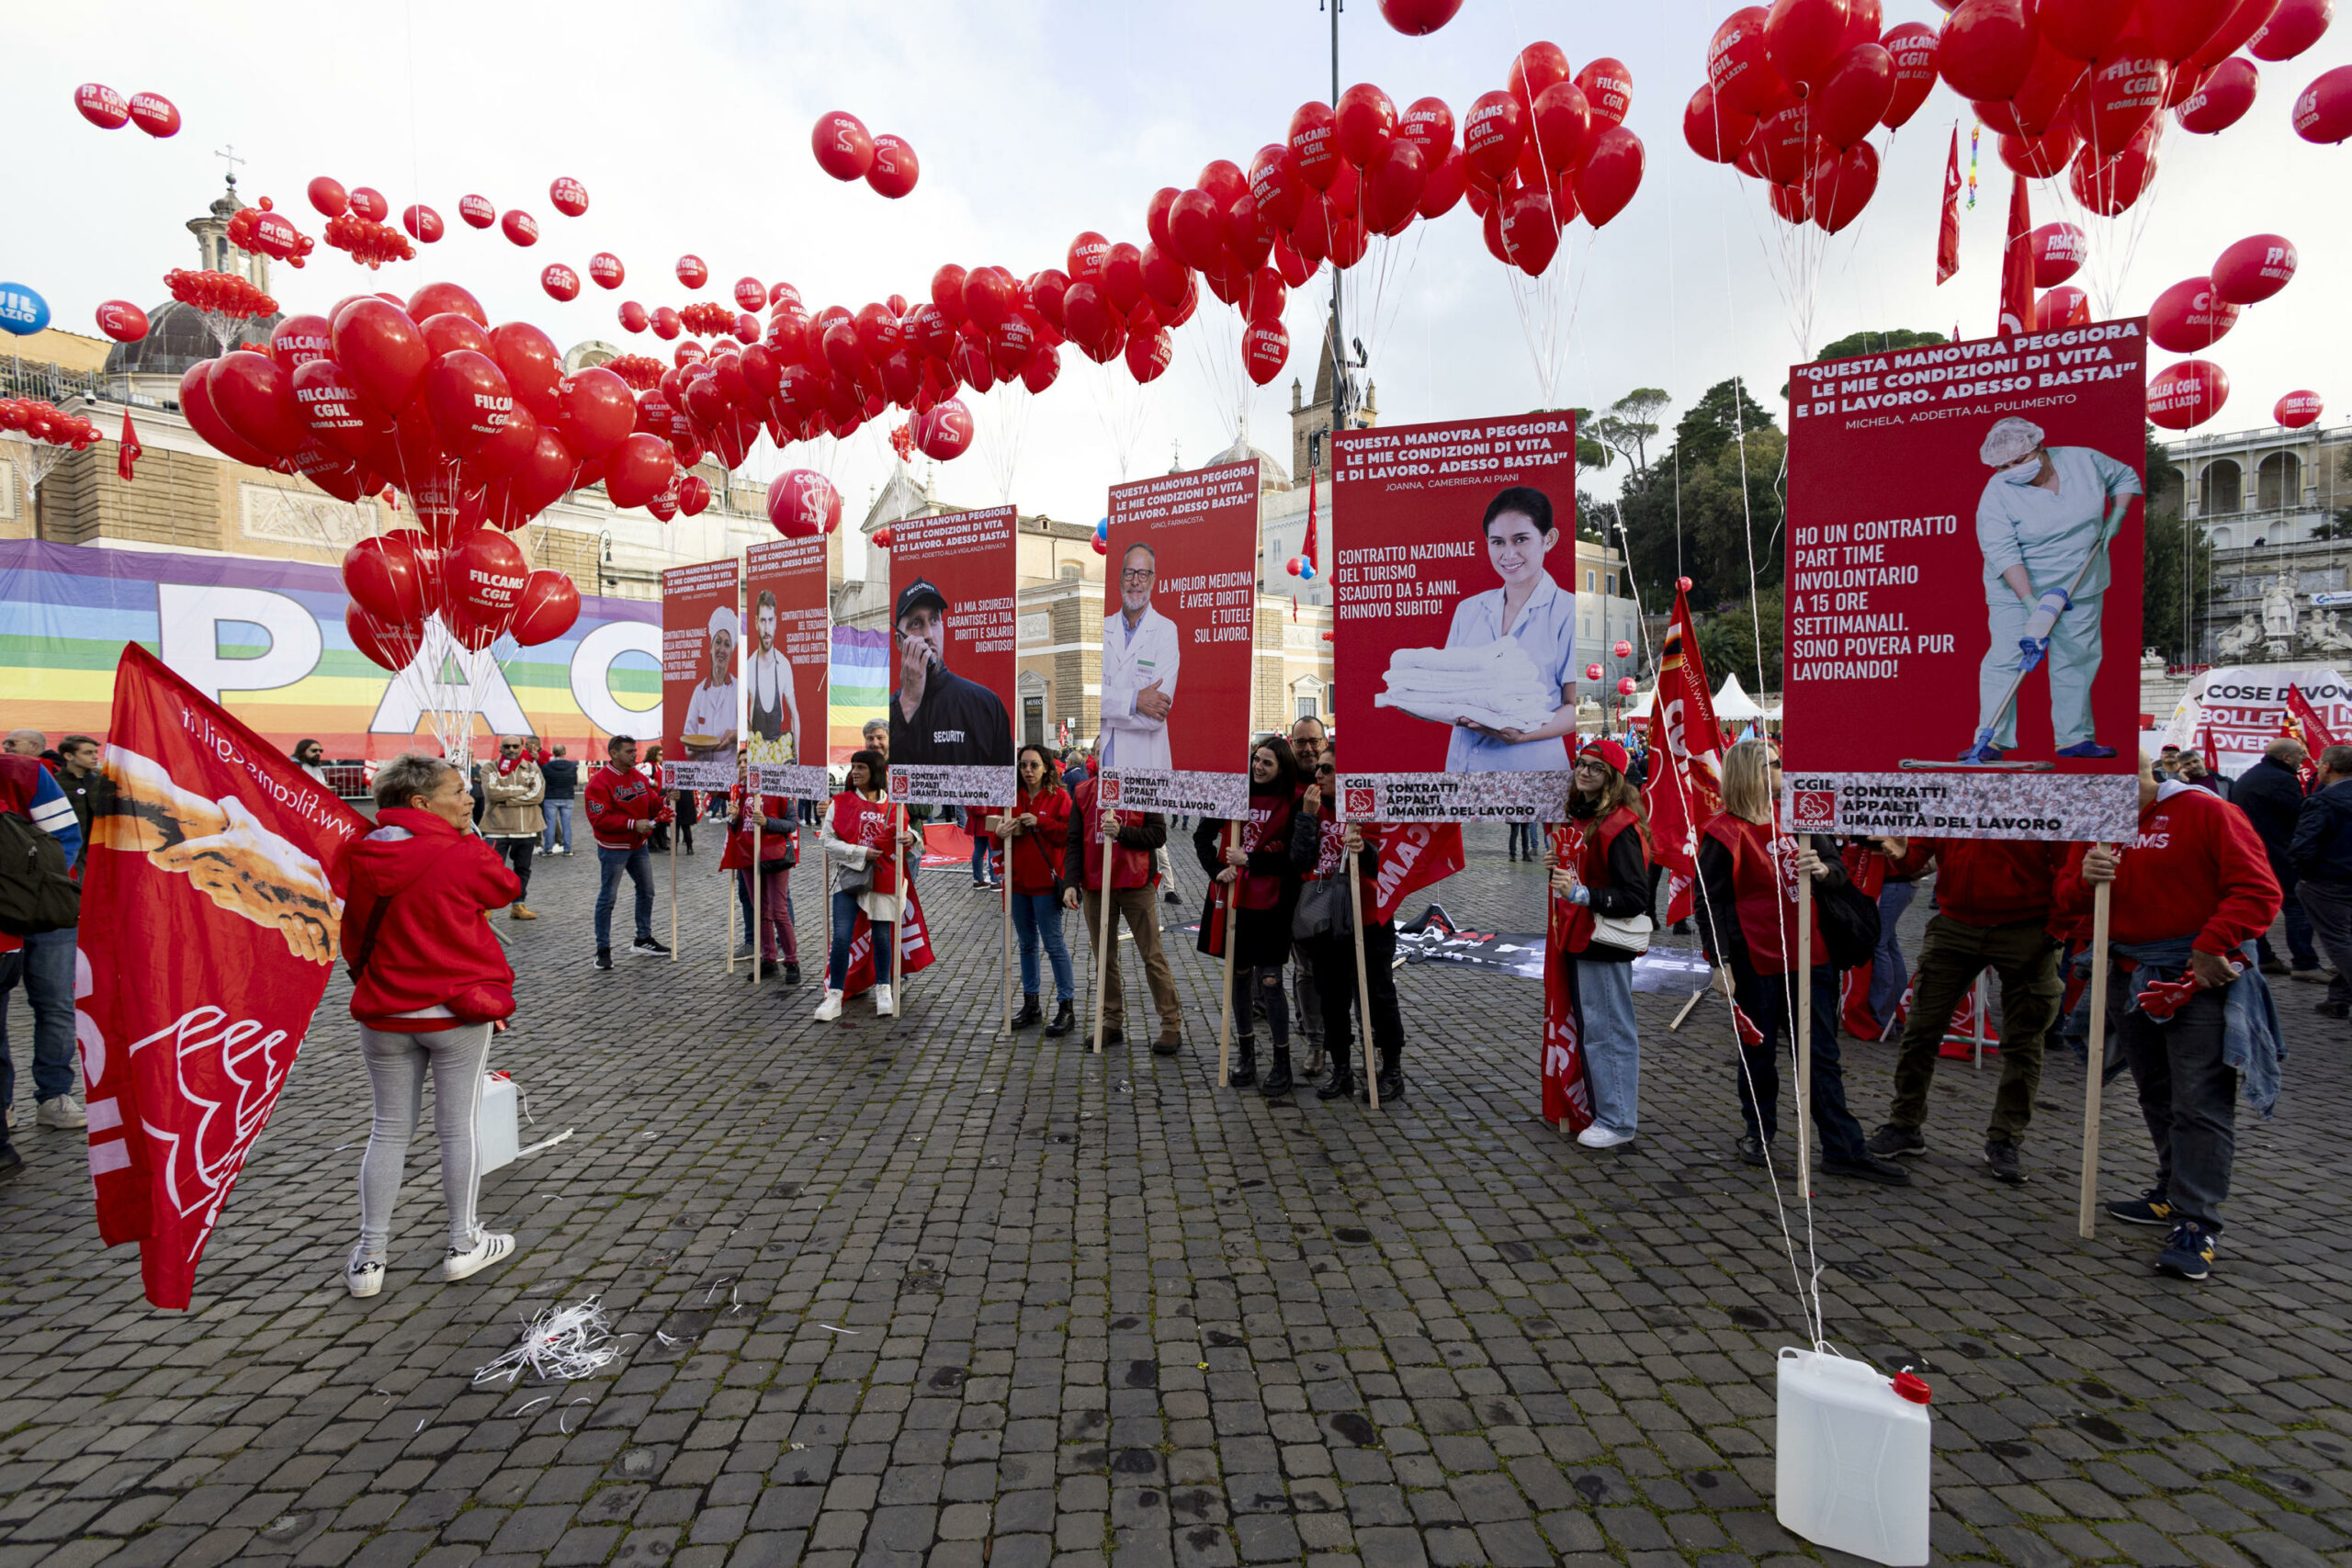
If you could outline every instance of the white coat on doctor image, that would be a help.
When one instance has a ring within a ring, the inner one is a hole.
[[[1172,765],[1167,726],[1175,697],[1180,662],[1180,637],[1175,625],[1150,605],[1156,573],[1156,553],[1148,544],[1136,543],[1123,552],[1119,580],[1122,607],[1103,622],[1101,692],[1100,763],[1101,767],[1170,770]]]
[[[1991,644],[1980,668],[1980,709],[1976,740],[1962,761],[1992,763],[2017,747],[2017,697],[2023,676],[2046,659],[2057,758],[2110,758],[2116,750],[2098,742],[2090,694],[2101,657],[2101,611],[2110,575],[2109,551],[2132,496],[2142,494],[2142,482],[2131,466],[2091,447],[2046,446],[2041,426],[2012,415],[1994,423],[1980,446],[1980,459],[1995,470],[1980,502],[1976,519]]]

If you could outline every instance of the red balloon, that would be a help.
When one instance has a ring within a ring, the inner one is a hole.
[[[96,319],[100,331],[112,340],[126,343],[141,341],[150,330],[149,317],[142,309],[127,300],[115,299],[104,302],[96,309]]]
[[[1285,145],[1275,143],[1261,148],[1253,160],[1250,170],[1250,194],[1258,219],[1278,230],[1287,230],[1295,223],[1309,192]],[[1160,235],[1166,229],[1167,209],[1159,210],[1159,224],[1154,235],[1154,243],[1163,243]],[[1181,193],[1171,192],[1168,209],[1172,209],[1174,200]]]
[[[2297,134],[2308,141],[2320,144],[2335,144],[2352,137],[2352,65],[2337,67],[2319,76],[2297,97],[2292,108],[2292,122]]]
[[[330,330],[334,358],[348,371],[357,390],[379,408],[390,412],[406,408],[420,386],[429,356],[424,339],[413,320],[399,307],[372,297],[362,297],[339,310]]]
[[[915,421],[915,443],[925,455],[941,461],[952,460],[968,449],[973,439],[974,427],[969,411],[959,399],[950,398],[938,404]]]
[[[892,134],[885,133],[875,137],[873,161],[865,176],[869,187],[887,198],[897,199],[910,194],[919,181],[920,163],[914,149],[901,138]]]
[[[291,385],[310,434],[317,442],[351,459],[366,459],[392,430],[391,422],[366,401],[344,367],[331,357],[305,361],[290,373]]]
[[[1592,130],[1591,115],[1587,96],[1573,82],[1562,81],[1546,87],[1536,98],[1529,119],[1532,134],[1529,140],[1537,151],[1542,175],[1549,177],[1574,168],[1581,158]]]
[[[437,243],[444,236],[446,226],[440,215],[431,207],[421,204],[413,204],[403,210],[402,226],[413,238],[423,243]]]
[[[1463,0],[1379,0],[1379,7],[1384,17],[1394,29],[1408,36],[1424,36],[1442,28],[1459,12]]]
[[[1915,115],[1938,79],[1937,62],[1938,34],[1928,23],[1905,22],[1889,29],[1881,41],[1893,62],[1895,82],[1892,100],[1881,121],[1890,128],[1900,128]]]
[[[1793,183],[1805,177],[1816,161],[1817,139],[1811,133],[1809,114],[1803,104],[1793,104],[1763,119],[1749,148],[1764,177],[1777,184]]]
[[[510,531],[525,525],[570,491],[581,477],[582,465],[560,435],[553,430],[541,425],[537,431],[529,451],[494,491],[492,521]]]
[[[2064,283],[2075,275],[2087,257],[2088,239],[2084,231],[2071,222],[2057,221],[2040,226],[2030,232],[2029,239],[2033,257],[2035,288],[2051,288]]]
[[[1803,89],[1824,82],[1831,70],[1849,20],[1849,0],[1773,0],[1764,28],[1767,59],[1782,80]]]
[[[351,211],[358,217],[372,222],[379,222],[389,216],[390,209],[388,200],[381,193],[369,186],[352,186],[348,194]]]
[[[1615,58],[1603,56],[1594,59],[1575,76],[1575,84],[1585,96],[1589,108],[1592,129],[1622,123],[1630,109],[1632,85],[1629,68]]]
[[[131,96],[128,105],[129,118],[150,136],[161,139],[175,135],[182,126],[180,112],[170,100],[152,92],[140,92]]]
[[[576,622],[582,606],[578,587],[561,572],[548,569],[530,570],[524,581],[508,630],[521,647],[540,646],[564,635]]]
[[[1423,220],[1442,217],[1464,197],[1469,177],[1468,164],[1458,147],[1448,150],[1442,163],[1428,171],[1422,193],[1415,209]],[[1276,259],[1281,265],[1286,284],[1301,288],[1312,272],[1300,257],[1278,245]],[[1294,263],[1296,277],[1293,279]]]
[[[1532,108],[1534,99],[1554,83],[1571,80],[1573,73],[1567,56],[1556,44],[1540,39],[1525,46],[1515,53],[1506,73],[1505,87],[1525,111]]]
[[[1417,206],[1428,184],[1428,171],[1418,145],[1399,138],[1392,141],[1363,177],[1360,199],[1362,219],[1368,229],[1385,234],[1399,229],[1416,215]]]
[[[502,231],[509,241],[519,247],[527,247],[536,243],[539,235],[538,224],[527,211],[516,209],[506,210],[500,219]]]
[[[812,130],[811,149],[820,168],[837,180],[847,182],[864,178],[875,161],[875,141],[858,118],[841,110],[820,115]]]
[[[2326,31],[2331,22],[2333,0],[2280,0],[2272,17],[2252,35],[2246,50],[2257,59],[2279,62],[2298,56],[2312,46]]]
[[[676,487],[678,511],[687,516],[699,515],[709,504],[713,495],[709,482],[697,474],[687,472],[681,475]]]
[[[491,528],[477,528],[461,538],[449,552],[444,566],[444,602],[462,620],[481,630],[503,631],[516,612],[529,570],[518,547],[507,535]]]
[[[1023,368],[1021,378],[1023,385],[1032,394],[1040,393],[1048,389],[1057,378],[1059,365],[1057,350],[1052,345],[1040,342],[1033,351],[1030,360]]]
[[[376,621],[402,626],[420,622],[427,612],[424,576],[411,545],[422,537],[408,530],[395,530],[380,536],[360,539],[347,549],[342,564],[342,579],[351,600]]]
[[[1707,82],[1723,108],[1761,117],[1779,108],[1792,94],[1774,70],[1767,57],[1765,33],[1768,13],[1762,6],[1747,6],[1733,12],[1718,27],[1710,42]]]
[[[1594,136],[1584,161],[1575,171],[1573,182],[1577,205],[1586,220],[1596,229],[1603,228],[1630,203],[1639,187],[1645,166],[1645,150],[1639,137],[1626,126],[1615,125],[1605,128]]]
[[[1879,159],[1875,149],[1866,142],[1859,142],[1834,159],[1825,156],[1811,179],[1812,220],[1826,232],[1837,233],[1858,217],[1874,193],[1879,176]]]
[[[794,469],[778,475],[769,485],[766,500],[767,513],[772,525],[786,537],[813,537],[830,533],[839,525],[842,504],[838,491],[822,474],[808,469]]]
[[[966,269],[954,264],[944,264],[934,272],[931,285],[931,300],[951,326],[960,326],[965,319],[964,290],[967,276]]]
[[[1815,130],[1830,146],[1844,149],[1861,141],[1893,106],[1895,85],[1894,59],[1883,46],[1873,42],[1855,46],[1840,56],[1811,100]]]
[[[2007,99],[2022,85],[2034,64],[2037,37],[2031,17],[2021,0],[1962,0],[1942,27],[1938,48],[1938,65],[1944,81],[1965,98],[1995,100]]]
[[[462,220],[475,229],[487,229],[497,221],[497,209],[488,198],[476,194],[469,194],[460,198],[458,209]]]
[[[439,355],[428,367],[424,380],[426,403],[444,447],[461,459],[506,429],[514,399],[503,375],[489,354],[467,349]]]
[[[1147,231],[1151,242],[1166,248],[1169,244],[1167,230],[1168,212],[1176,198],[1181,193],[1177,187],[1164,186],[1155,192],[1147,208]],[[1296,171],[1294,164],[1291,170],[1295,175]]]
[[[345,186],[329,176],[322,175],[312,178],[308,185],[306,194],[311,204],[322,216],[329,218],[340,217],[350,209],[350,198]]]
[[[2137,0],[2038,0],[2034,18],[2041,41],[2076,62],[2089,62],[2099,59],[2121,35]]]
[[[2050,128],[2040,139],[2030,140],[2005,133],[1999,139],[1999,154],[2004,164],[2016,173],[2033,178],[2052,178],[2066,168],[2082,143],[2072,121],[2063,120]]]
[[[638,432],[628,434],[605,457],[605,480],[607,495],[616,508],[625,509],[642,506],[666,488],[677,468],[677,458],[668,441],[651,434]]]
[[[311,434],[288,371],[268,355],[238,351],[213,360],[206,385],[212,408],[231,431],[250,446],[275,457],[289,457],[308,443]]]
[[[2235,0],[2142,0],[2134,11],[2132,28],[2144,36],[2154,51],[2168,62],[2185,61],[2193,55],[2228,17]]]
[[[709,275],[707,265],[697,255],[688,254],[679,257],[674,265],[674,273],[679,282],[689,290],[699,290],[707,284]]]
[[[594,367],[564,377],[559,385],[561,418],[568,446],[583,457],[604,457],[634,430],[637,405],[628,387],[612,371]]]
[[[76,109],[90,123],[102,130],[120,129],[130,119],[130,104],[121,94],[112,87],[98,83],[87,83],[76,87],[74,97]]]
[[[2078,203],[2102,217],[2113,217],[2133,205],[2143,192],[2157,165],[2150,136],[2143,131],[2120,152],[2102,162],[2095,160],[2091,148],[2084,148],[2068,170],[2068,186]]]
[[[1180,259],[1194,268],[1209,269],[1217,266],[1226,246],[1224,214],[1209,193],[1196,188],[1183,191],[1170,208],[1168,224],[1171,244]]]
[[[677,310],[667,306],[655,308],[650,319],[651,329],[656,336],[665,341],[673,341],[678,338],[683,328],[682,319]]]
[[[589,276],[599,287],[608,289],[617,288],[625,281],[626,270],[620,259],[609,253],[599,253],[590,258]]]
[[[570,176],[559,176],[549,186],[549,201],[558,210],[570,217],[580,217],[588,209],[590,199],[583,184]]]
[[[1146,293],[1141,254],[1133,244],[1123,242],[1109,247],[1101,266],[1098,280],[1102,290],[1114,308],[1123,314],[1132,312]]]
[[[1768,182],[1768,199],[1774,214],[1791,225],[1801,226],[1810,220],[1810,188],[1807,185]]]
[[[2118,40],[2093,66],[2076,97],[2076,126],[2087,145],[2102,156],[2125,146],[2160,113],[2170,87],[2171,71],[2165,59],[2153,51],[2146,39],[2135,34]]]
[[[411,295],[405,308],[412,320],[421,323],[436,315],[453,312],[485,329],[489,324],[486,311],[473,294],[460,286],[447,282],[434,282],[421,287]]]
[[[617,321],[624,330],[633,333],[644,332],[650,322],[650,315],[641,304],[633,300],[622,302],[617,310]]]
[[[1091,231],[1081,231],[1070,242],[1066,257],[1067,276],[1072,281],[1097,282],[1111,248],[1110,243],[1102,235]]]
[[[545,332],[526,322],[505,322],[492,330],[488,334],[488,353],[495,360],[518,402],[542,422],[559,422],[564,411],[558,387],[563,377],[561,355]]]
[[[2324,412],[2324,403],[2319,394],[2309,390],[2296,390],[2282,396],[2274,408],[2274,417],[2280,425],[2291,429],[2304,428],[2318,420]]]
[[[191,367],[182,377],[179,388],[180,410],[192,427],[209,445],[232,460],[257,468],[274,468],[273,455],[262,451],[231,429],[214,407],[209,388],[209,375],[217,361],[205,359]]]
[[[2299,258],[2295,245],[2280,234],[2256,234],[2235,243],[2223,251],[2215,264],[2211,276],[2217,297],[2235,306],[2250,305],[2271,298],[2284,288],[2296,273]]]
[[[508,479],[533,457],[541,429],[538,420],[527,408],[510,399],[504,426],[465,454],[461,463],[468,476],[484,484],[495,485]]]
[[[1487,221],[1490,252],[1530,276],[1540,276],[1556,254],[1561,224],[1547,191],[1524,187],[1501,200]]]
[[[2179,282],[2161,292],[2148,310],[2149,335],[2158,347],[2173,353],[2188,353],[2206,348],[2228,333],[2238,316],[2240,309],[2217,296],[2211,277],[2200,276]]]
[[[1290,343],[1286,330],[1277,321],[1259,321],[1250,325],[1245,332],[1242,344],[1246,369],[1254,385],[1262,387],[1272,381],[1281,371],[1286,362]]]
[[[544,291],[559,302],[569,302],[577,298],[580,291],[580,278],[576,272],[564,264],[555,263],[543,269],[540,281]]]
[[[1687,145],[1702,158],[1721,164],[1734,162],[1757,131],[1757,117],[1721,107],[1712,86],[1702,84],[1689,99],[1683,116],[1683,132]]]
[[[1317,192],[1328,190],[1339,173],[1341,162],[1336,138],[1336,118],[1332,107],[1317,101],[1309,101],[1296,109],[1287,127],[1286,143],[1302,179]]]
[[[2250,61],[2233,55],[2219,62],[2174,112],[2183,130],[2194,134],[2212,135],[2236,123],[2250,109],[2258,93],[2259,71]]]
[[[420,317],[417,323],[425,342],[429,360],[460,350],[469,350],[487,355],[490,351],[490,335],[470,319],[453,310]]]
[[[345,606],[345,619],[346,632],[356,649],[379,667],[397,675],[415,660],[421,650],[421,632],[414,626],[391,625],[371,615],[355,601]]]
[[[1250,184],[1244,172],[1230,160],[1216,159],[1203,166],[1193,185],[1209,194],[1222,209],[1229,209],[1235,200],[1248,192]]]
[[[999,267],[984,266],[967,274],[963,290],[963,304],[966,314],[985,332],[994,332],[1012,311],[1016,298],[1015,284],[1010,274]]]
[[[2067,327],[2087,324],[2090,319],[2088,298],[2083,290],[2071,285],[2061,285],[2041,294],[2036,301],[2034,329],[2041,332],[2057,331]]]
[[[1335,111],[1337,142],[1341,157],[1360,169],[1368,168],[1385,152],[1396,134],[1397,116],[1394,104],[1386,93],[1372,84],[1357,84],[1341,94]]]
[[[2152,423],[2169,429],[2183,430],[2192,428],[2214,417],[2226,401],[2230,387],[2227,374],[2221,367],[2207,359],[2183,360],[2150,377],[2147,386],[2147,417]]]

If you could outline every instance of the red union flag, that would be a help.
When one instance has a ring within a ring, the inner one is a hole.
[[[1686,595],[1678,590],[1673,619],[1666,634],[1649,721],[1650,769],[1643,791],[1651,830],[1653,857],[1668,871],[1669,922],[1688,919],[1691,910],[1699,831],[1720,809],[1720,733]]]
[[[1465,867],[1464,850],[1459,823],[1410,823],[1378,827],[1376,871],[1373,887],[1374,902],[1366,919],[1376,925],[1393,919],[1405,899],[1415,892],[1444,879]]]
[[[91,833],[76,964],[77,1030],[87,1083],[89,1154],[100,1235],[107,1246],[139,1242],[146,1299],[162,1309],[187,1309],[200,1254],[310,1028],[338,953],[346,848],[368,824],[269,742],[187,685],[138,644],[127,645],[119,663]]]
[[[1583,1132],[1594,1120],[1581,1043],[1581,1009],[1575,990],[1573,956],[1566,949],[1576,905],[1555,892],[1547,895],[1547,933],[1544,975],[1545,999],[1544,1039],[1541,1060],[1542,1113],[1545,1120],[1573,1134]],[[1583,852],[1583,829],[1574,822],[1552,825],[1550,865],[1568,864]]]

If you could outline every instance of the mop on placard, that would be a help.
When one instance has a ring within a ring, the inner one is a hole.
[[[1968,749],[1956,761],[1921,759],[1902,759],[1899,768],[1908,771],[2055,772],[2055,761],[2004,759],[1994,740],[2012,705],[2018,701],[2025,679],[2045,660],[2057,619],[2075,606],[2074,597],[2096,562],[2102,560],[2118,532],[2131,496],[2110,497],[2099,538],[2066,587],[2043,592],[2019,641],[2019,666],[2002,698]]]

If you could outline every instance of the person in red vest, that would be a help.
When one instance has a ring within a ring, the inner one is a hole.
[[[2192,1281],[2210,1276],[2234,1156],[2234,1102],[2241,1087],[2256,1111],[2267,1118],[2278,1094],[2280,1057],[2276,1016],[2253,942],[2278,916],[2282,897],[2261,840],[2243,812],[2203,788],[2174,779],[2159,783],[2152,761],[2143,755],[2137,833],[2129,844],[2076,846],[2056,886],[2056,907],[2068,917],[2090,911],[2097,885],[2109,883],[2109,1010],[2121,1009],[2114,1032],[2135,1082],[2156,1156],[2156,1183],[2139,1197],[2108,1204],[2107,1213],[2124,1223],[2170,1229],[2156,1269]]]
[[[1897,864],[1914,876],[1934,863],[1937,913],[1928,922],[1914,979],[1912,1007],[1902,1036],[1888,1117],[1868,1140],[1871,1154],[1888,1157],[1923,1155],[1929,1088],[1951,1018],[1986,967],[1996,973],[2001,987],[2000,1078],[1985,1134],[1984,1160],[1994,1178],[2015,1185],[2026,1180],[2019,1156],[2043,1066],[2047,1039],[2059,1015],[2064,989],[2058,971],[2059,944],[2049,932],[2055,884],[2069,850],[2062,842],[1986,839],[1913,840]]]
[[[1260,1092],[1268,1099],[1285,1095],[1295,1088],[1289,1055],[1289,1010],[1283,985],[1283,970],[1290,956],[1293,919],[1301,883],[1291,855],[1292,829],[1304,790],[1295,758],[1284,738],[1269,735],[1259,739],[1251,752],[1248,815],[1228,844],[1226,821],[1206,817],[1194,828],[1193,848],[1209,882],[1196,947],[1206,955],[1222,958],[1226,941],[1235,942],[1231,1001],[1237,1042],[1229,1085],[1238,1088],[1257,1083],[1254,1023],[1257,1006],[1262,1005],[1272,1043],[1272,1056]],[[1227,886],[1232,886],[1233,919],[1228,923]]]
[[[790,803],[780,795],[762,795],[754,802],[749,784],[749,753],[739,754],[739,803],[730,824],[720,863],[722,870],[733,872],[740,896],[750,908],[755,816],[758,821],[758,920],[759,933],[758,975],[763,977],[776,974],[781,952],[783,982],[789,987],[801,982],[789,887],[790,873],[797,859],[797,818]]]
[[[1776,817],[1781,773],[1777,743],[1753,739],[1736,743],[1723,756],[1723,809],[1705,825],[1700,844],[1698,893],[1701,938],[1710,958],[1730,973],[1739,1043],[1741,1110],[1747,1127],[1738,1150],[1747,1164],[1767,1167],[1776,1133],[1779,1079],[1775,1041],[1795,1032],[1796,984],[1812,986],[1812,1080],[1807,1097],[1822,1138],[1825,1171],[1891,1185],[1907,1184],[1907,1170],[1869,1152],[1861,1127],[1846,1105],[1836,1026],[1838,1005],[1836,973],[1815,910],[1811,934],[1812,974],[1801,978],[1792,974],[1798,953],[1796,878],[1809,875],[1818,887],[1841,885],[1846,876],[1831,840],[1810,836],[1802,842],[1781,829]]]
[[[1054,1018],[1044,1036],[1058,1038],[1075,1027],[1075,981],[1064,932],[1060,874],[1067,856],[1072,802],[1059,784],[1056,765],[1045,747],[1028,743],[1016,753],[1016,799],[1011,810],[994,818],[999,835],[1010,844],[1006,858],[1012,922],[1019,941],[1024,1000],[1012,1023],[1015,1032],[1043,1023],[1039,949],[1050,962],[1059,1002]]]
[[[1346,895],[1343,866],[1351,861],[1361,879],[1369,1028],[1381,1056],[1376,1087],[1384,1108],[1405,1095],[1400,1061],[1405,1034],[1395,984],[1396,923],[1378,919],[1376,883],[1387,828],[1381,824],[1340,823],[1336,818],[1335,763],[1323,760],[1302,795],[1291,841],[1292,860],[1303,882],[1294,923],[1297,950],[1312,974],[1312,985],[1302,988],[1321,1012],[1321,1040],[1329,1048],[1329,1077],[1316,1090],[1325,1102],[1361,1094],[1354,1070],[1357,977],[1352,924],[1356,909]],[[1338,896],[1318,892],[1318,884],[1338,883]]]
[[[1632,948],[1611,945],[1601,919],[1637,925],[1645,942],[1651,919],[1646,834],[1640,793],[1625,777],[1631,759],[1619,742],[1604,738],[1588,741],[1577,750],[1567,803],[1568,822],[1554,835],[1568,857],[1552,871],[1552,894],[1571,902],[1566,950],[1573,957],[1576,1003],[1583,1026],[1580,1038],[1594,1120],[1577,1137],[1582,1146],[1603,1149],[1632,1142],[1637,1132],[1639,1041],[1633,1006]]]
[[[635,887],[635,938],[630,951],[642,954],[665,954],[671,950],[653,937],[651,920],[654,900],[648,841],[656,828],[671,819],[673,814],[656,784],[636,767],[637,743],[633,737],[616,735],[607,741],[608,761],[593,773],[584,792],[584,807],[599,856],[600,884],[594,909],[597,970],[611,970],[610,927],[620,879],[626,874]]]
[[[1159,879],[1155,852],[1166,843],[1166,819],[1159,814],[1098,809],[1099,775],[1088,777],[1072,791],[1072,820],[1077,828],[1067,835],[1062,899],[1066,908],[1082,910],[1091,942],[1102,942],[1101,914],[1106,843],[1112,844],[1111,895],[1114,913],[1125,921],[1135,944],[1159,1021],[1159,1033],[1152,1048],[1156,1055],[1175,1055],[1182,1046],[1181,1006],[1163,947],[1154,887]],[[1103,1014],[1105,1045],[1123,1043],[1125,995],[1120,975],[1117,931],[1111,930]]]

